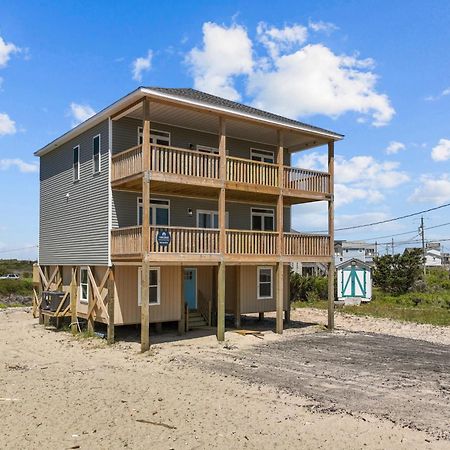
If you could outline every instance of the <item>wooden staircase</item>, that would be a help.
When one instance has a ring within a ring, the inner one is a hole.
[[[208,325],[208,324],[204,317],[203,317],[201,313],[195,310],[191,310],[188,314],[187,319],[187,330],[197,329],[205,327],[209,326]]]

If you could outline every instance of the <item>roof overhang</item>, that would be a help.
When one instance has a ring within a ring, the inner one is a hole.
[[[326,143],[343,139],[343,135],[325,130],[319,130],[312,127],[284,123],[280,121],[265,118],[224,107],[209,104],[205,102],[184,98],[180,96],[170,94],[156,91],[148,88],[141,87],[123,97],[101,111],[40,149],[34,153],[37,156],[42,156],[55,149],[87,130],[109,118],[117,120],[121,117],[139,109],[142,106],[138,103],[147,96],[157,102],[162,102],[176,106],[181,106],[199,111],[205,113],[210,113],[227,118],[238,120],[243,120],[256,125],[268,126],[274,129],[283,130],[307,135],[312,138],[309,143],[301,144],[297,146],[293,146],[288,150],[293,151],[297,151],[312,147]]]

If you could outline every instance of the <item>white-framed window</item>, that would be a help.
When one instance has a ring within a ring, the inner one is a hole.
[[[261,231],[274,231],[275,227],[274,226],[274,209],[256,208],[251,208],[251,229]]]
[[[215,229],[219,228],[218,217],[218,212],[210,210],[197,210],[197,228],[210,228]],[[226,223],[224,227],[229,228],[229,214],[227,210],[225,220]]]
[[[153,198],[150,201],[150,225],[163,225],[170,226],[170,200]],[[137,202],[137,224],[142,225],[143,216],[142,199],[141,197],[138,197]]]
[[[196,150],[200,152],[214,154],[219,154],[219,149],[214,147],[210,147],[208,146],[197,144],[196,146]]]
[[[78,145],[73,148],[73,180],[77,182],[80,178],[80,145]]]
[[[269,299],[273,298],[273,268],[269,266],[258,266],[257,269],[257,299]]]
[[[92,140],[92,151],[93,169],[93,173],[95,174],[100,172],[101,170],[101,135],[99,134],[95,136],[94,136]]]
[[[166,146],[170,146],[171,138],[170,132],[159,130],[155,130],[151,129],[150,134],[150,142],[153,144],[161,145]],[[138,130],[138,145],[142,145],[143,141],[143,127],[139,125]]]
[[[79,289],[79,294],[80,302],[83,303],[88,303],[89,299],[89,289],[88,268],[86,267],[82,267],[80,268]]]
[[[149,270],[149,305],[160,305],[160,267],[151,267]],[[138,269],[138,306],[141,306],[141,289],[142,269],[140,266]]]
[[[269,163],[274,163],[274,152],[272,151],[265,150],[253,148],[251,148],[250,151],[250,159],[256,161],[264,162]]]

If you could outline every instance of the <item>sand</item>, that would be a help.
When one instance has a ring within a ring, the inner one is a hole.
[[[381,449],[450,448],[450,441],[438,438],[436,434],[411,428],[376,415],[358,412],[322,409],[320,402],[256,378],[247,377],[214,367],[214,361],[245,357],[254,349],[324,332],[320,325],[293,327],[280,336],[264,329],[264,339],[227,332],[225,344],[218,344],[212,330],[188,334],[183,341],[170,332],[153,338],[154,345],[148,354],[140,354],[138,341],[121,341],[110,347],[101,339],[72,338],[71,334],[38,325],[27,308],[0,311],[0,406],[1,448],[96,449],[142,448],[163,449],[243,448],[256,449],[331,448],[335,449],[362,448]],[[360,330],[375,326],[378,333],[401,332],[379,320],[338,316],[336,322],[339,329]],[[324,312],[302,310],[293,313],[293,317],[319,322],[324,320]],[[404,331],[408,338],[424,339],[422,329],[410,324]],[[450,334],[448,329],[435,329],[432,339],[447,344]]]

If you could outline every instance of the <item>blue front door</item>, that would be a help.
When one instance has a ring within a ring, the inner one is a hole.
[[[184,294],[185,302],[187,303],[190,310],[194,310],[197,309],[197,282],[196,277],[197,273],[196,269],[190,268],[184,268]]]

